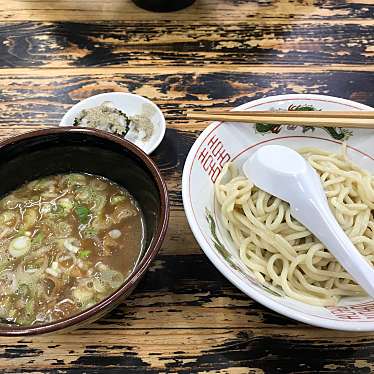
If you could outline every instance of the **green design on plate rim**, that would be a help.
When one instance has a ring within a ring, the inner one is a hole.
[[[256,123],[255,127],[255,131],[263,135],[268,133],[279,134],[283,128],[294,131],[298,126],[290,125],[285,126],[281,125],[263,124]],[[353,134],[351,130],[344,128],[336,128],[322,127],[321,129],[325,130],[333,139],[338,140],[345,141],[349,139]],[[319,111],[322,109],[317,109],[312,105],[308,104],[304,104],[298,105],[292,104],[286,109],[289,111]],[[302,133],[313,132],[316,128],[310,126],[302,127]],[[280,109],[270,109],[275,111]]]

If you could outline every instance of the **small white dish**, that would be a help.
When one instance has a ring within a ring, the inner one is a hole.
[[[120,92],[111,92],[92,96],[81,101],[68,110],[61,120],[59,125],[64,127],[73,125],[75,119],[83,109],[88,109],[98,106],[107,101],[112,102],[114,106],[125,113],[129,116],[140,115],[146,115],[152,121],[154,128],[153,134],[151,136],[147,141],[134,143],[147,154],[152,153],[158,146],[161,142],[165,134],[166,124],[163,114],[157,105],[150,100],[135,94]]]

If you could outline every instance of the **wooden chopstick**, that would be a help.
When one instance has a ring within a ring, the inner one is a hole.
[[[374,111],[331,112],[327,111],[286,111],[282,112],[246,111],[216,111],[214,112],[187,112],[187,118],[191,119],[213,121],[238,122],[251,124],[262,123],[280,125],[310,126],[317,127],[331,127],[354,128],[359,128],[374,129]]]
[[[219,111],[199,112],[202,113],[206,113],[218,115],[221,114],[230,115],[261,116],[300,117],[323,117],[346,118],[370,118],[374,119],[374,110],[372,111],[348,111],[344,112],[340,111]]]

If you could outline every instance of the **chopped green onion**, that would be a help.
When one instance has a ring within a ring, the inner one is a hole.
[[[57,204],[53,209],[53,213],[57,215],[62,216],[64,215],[65,211],[63,206],[59,204]]]
[[[61,198],[58,202],[58,207],[61,207],[64,211],[65,212],[70,212],[72,210],[73,206],[73,201],[71,199],[67,198]]]
[[[26,232],[26,231],[21,225],[17,232],[15,236],[16,237],[25,236]]]
[[[94,199],[95,203],[95,205],[93,209],[96,211],[94,212],[100,212],[104,207],[106,203],[106,197],[105,195],[97,194]]]
[[[45,262],[45,258],[41,257],[40,258],[34,259],[25,264],[25,268],[26,272],[31,270],[35,270],[35,271],[42,268]]]
[[[77,186],[81,186],[86,184],[86,177],[82,175],[74,173],[64,176],[63,179],[62,178],[64,185],[66,182],[67,186],[75,188]]]
[[[43,232],[39,231],[34,237],[35,238],[32,238],[31,244],[34,245],[41,245],[45,236]]]
[[[10,319],[14,319],[13,318],[16,314],[17,313],[17,309],[12,309],[8,312],[8,316]]]
[[[67,237],[71,234],[72,230],[72,228],[67,222],[63,221],[61,222],[59,222],[56,227],[56,231],[54,232],[57,232],[59,236],[63,237]]]
[[[125,200],[127,198],[123,195],[115,195],[110,198],[110,203],[113,205],[115,205]]]
[[[25,308],[26,313],[28,316],[32,316],[34,313],[34,301],[33,299],[29,299],[26,303]]]
[[[27,297],[29,294],[30,293],[30,289],[29,289],[28,285],[24,284],[20,284],[16,292],[19,295],[23,295],[21,296]]]
[[[85,239],[89,239],[92,238],[97,235],[97,230],[96,232],[95,228],[88,226],[90,227],[86,227],[83,231],[83,236]]]
[[[78,257],[82,258],[83,259],[88,258],[91,253],[91,251],[89,250],[82,250],[78,252]]]
[[[74,253],[74,254],[78,253],[78,252],[80,248],[80,242],[78,241],[74,238],[68,238],[63,241],[64,248],[68,250],[70,252]]]
[[[11,256],[16,258],[19,257],[23,256],[30,250],[31,244],[31,239],[27,236],[20,236],[15,238],[10,242],[9,247],[9,252]]]
[[[89,218],[90,210],[85,206],[80,205],[75,207],[74,210],[79,219],[80,222],[84,224],[85,224],[88,222]]]
[[[35,208],[30,208],[32,209],[27,209],[25,214],[23,216],[23,225],[25,229],[30,229],[36,222],[38,218],[38,214]]]
[[[5,224],[6,224],[12,221],[16,216],[14,212],[8,211],[4,211],[4,212],[0,214],[0,223]]]
[[[80,288],[74,289],[72,293],[73,294],[73,298],[78,302],[78,305],[84,306],[91,300],[93,296],[93,292],[89,290],[82,287]]]
[[[124,281],[124,277],[123,274],[118,271],[109,269],[102,272],[102,278],[103,282],[108,283],[111,288],[115,289],[121,286],[121,285]]]

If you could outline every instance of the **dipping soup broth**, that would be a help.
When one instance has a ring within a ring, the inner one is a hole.
[[[2,198],[0,202],[0,317],[2,321],[22,325],[42,324],[66,318],[99,302],[121,286],[134,269],[142,253],[145,233],[142,213],[137,203],[127,190],[104,178],[92,175],[75,173],[47,177],[30,182]]]

